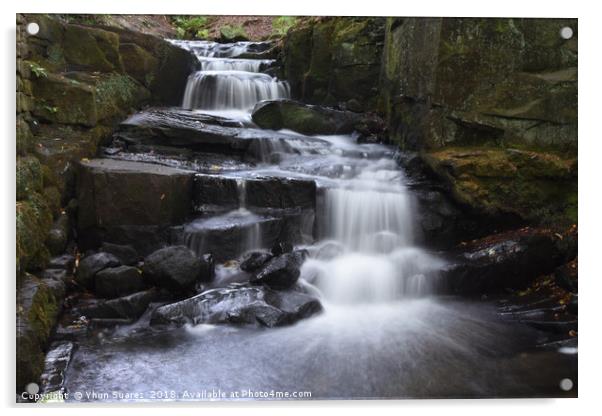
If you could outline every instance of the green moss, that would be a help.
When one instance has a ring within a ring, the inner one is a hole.
[[[48,233],[52,224],[52,214],[48,205],[40,194],[34,193],[30,195],[28,200],[16,202],[16,251],[17,269],[19,274],[25,270],[40,269],[45,265],[49,258],[49,254],[44,244]]]
[[[17,200],[27,199],[30,194],[34,192],[38,192],[42,190],[43,184],[42,168],[38,159],[32,156],[25,157],[18,157],[16,165],[16,196]]]
[[[533,223],[549,226],[565,226],[576,223],[577,195],[577,180],[574,167],[574,159],[560,157],[552,154],[488,148],[450,148],[426,154],[422,156],[429,166],[450,185],[452,193],[458,201],[489,214],[511,213]]]
[[[204,39],[208,38],[208,26],[212,19],[207,16],[172,16],[171,19],[172,24],[176,29],[177,37],[181,39]]]

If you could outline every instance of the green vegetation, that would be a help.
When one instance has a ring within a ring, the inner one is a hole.
[[[229,42],[248,40],[248,36],[245,30],[242,26],[238,25],[225,25],[220,28],[220,34],[222,41]]]
[[[210,22],[210,17],[204,16],[172,16],[172,23],[176,30],[177,37],[181,39],[199,38],[204,39],[209,38],[209,31],[207,26]]]
[[[38,78],[47,78],[48,75],[46,69],[40,65],[34,62],[29,62],[29,65],[32,73]]]
[[[279,16],[273,18],[272,23],[272,37],[281,37],[285,36],[290,28],[294,26],[297,22],[297,17],[291,16]]]

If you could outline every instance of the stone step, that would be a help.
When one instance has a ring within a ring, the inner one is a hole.
[[[133,115],[120,124],[113,137],[116,141],[125,143],[126,147],[143,145],[168,146],[206,152],[237,156],[261,161],[269,158],[272,152],[282,150],[286,142],[296,142],[301,141],[318,143],[328,145],[325,141],[317,138],[244,126],[238,121],[179,108],[151,108]]]
[[[185,225],[172,228],[172,244],[185,244],[199,255],[211,253],[216,261],[224,261],[238,258],[247,251],[260,248],[271,248],[276,242],[284,241],[294,244],[313,242],[314,210],[289,209],[285,210],[277,210],[271,209],[252,212],[245,209],[239,209],[215,215],[204,215]]]

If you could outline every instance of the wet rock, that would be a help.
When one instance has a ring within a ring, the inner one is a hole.
[[[293,251],[293,245],[288,242],[278,242],[272,246],[271,251],[272,255],[275,256],[279,256],[285,253],[289,253]]]
[[[321,311],[322,307],[318,299],[310,295],[294,291],[276,291],[266,287],[250,286],[233,284],[225,288],[212,289],[191,298],[172,304],[159,307],[153,313],[151,320],[151,325],[163,324],[206,323],[222,323],[258,325],[272,327],[292,324],[297,321],[311,316]]]
[[[100,297],[105,298],[114,298],[138,292],[144,289],[144,283],[140,270],[134,267],[126,266],[119,266],[104,269],[96,274],[94,280],[95,293]]]
[[[253,272],[259,269],[263,266],[270,260],[274,257],[273,254],[263,251],[256,251],[247,254],[243,259],[240,265],[240,269],[247,272]]]
[[[100,271],[106,268],[119,266],[120,264],[119,259],[111,254],[101,252],[87,256],[79,262],[79,263],[75,277],[76,282],[84,288],[92,289],[94,285],[94,276]]]
[[[195,206],[209,208],[215,205],[224,208],[233,208],[240,207],[240,186],[244,186],[245,198],[244,202],[247,206],[263,208],[304,208],[313,209],[315,205],[316,193],[315,181],[294,179],[268,177],[256,179],[245,179],[243,184],[239,184],[235,178],[211,175],[197,175],[195,179],[195,187],[194,194]]]
[[[524,229],[488,237],[481,240],[477,240],[465,247],[465,251],[454,259],[443,272],[452,291],[456,293],[471,294],[494,293],[509,289],[520,289],[525,287],[537,277],[551,272],[563,259],[562,253],[558,250],[554,236],[534,229]]]
[[[79,205],[78,228],[83,233],[96,228],[104,229],[116,226],[155,226],[181,223],[192,210],[192,172],[152,164],[106,159],[95,159],[79,164],[77,187]]]
[[[170,246],[157,251],[145,258],[142,270],[145,279],[160,287],[179,292],[185,292],[193,288],[196,282],[202,277],[208,277],[201,275],[203,268],[207,266],[187,246]]]
[[[570,299],[567,305],[567,308],[570,313],[577,315],[578,313],[578,295],[576,294],[572,294]]]
[[[108,243],[104,242],[101,247],[100,251],[111,254],[118,258],[122,265],[131,266],[136,265],[139,260],[139,256],[136,250],[132,246],[128,245],[123,245]]]
[[[79,319],[67,324],[59,324],[56,329],[53,339],[57,341],[79,341],[85,339],[90,333],[90,329],[88,320],[84,318],[85,319]]]
[[[53,269],[62,269],[70,271],[73,270],[75,262],[75,257],[69,254],[65,254],[57,257],[51,258],[48,264],[48,268]]]
[[[250,279],[250,282],[254,284],[264,284],[275,289],[284,289],[292,287],[297,281],[300,275],[300,268],[303,261],[302,253],[297,252],[292,253],[286,253],[274,258],[267,263],[255,276]]]
[[[89,319],[138,319],[145,311],[151,302],[155,301],[159,297],[159,292],[155,289],[148,289],[150,290],[135,293],[127,296],[109,300],[94,300],[88,301],[74,308],[71,313],[76,316],[84,316]]]
[[[40,378],[40,392],[44,393],[64,391],[65,374],[75,350],[75,345],[71,342],[58,342],[51,345],[45,359],[45,366],[42,374]]]

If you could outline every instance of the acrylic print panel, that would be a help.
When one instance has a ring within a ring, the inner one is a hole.
[[[577,397],[577,19],[118,15],[21,15],[17,15],[17,375],[17,401],[112,402],[159,401]]]

